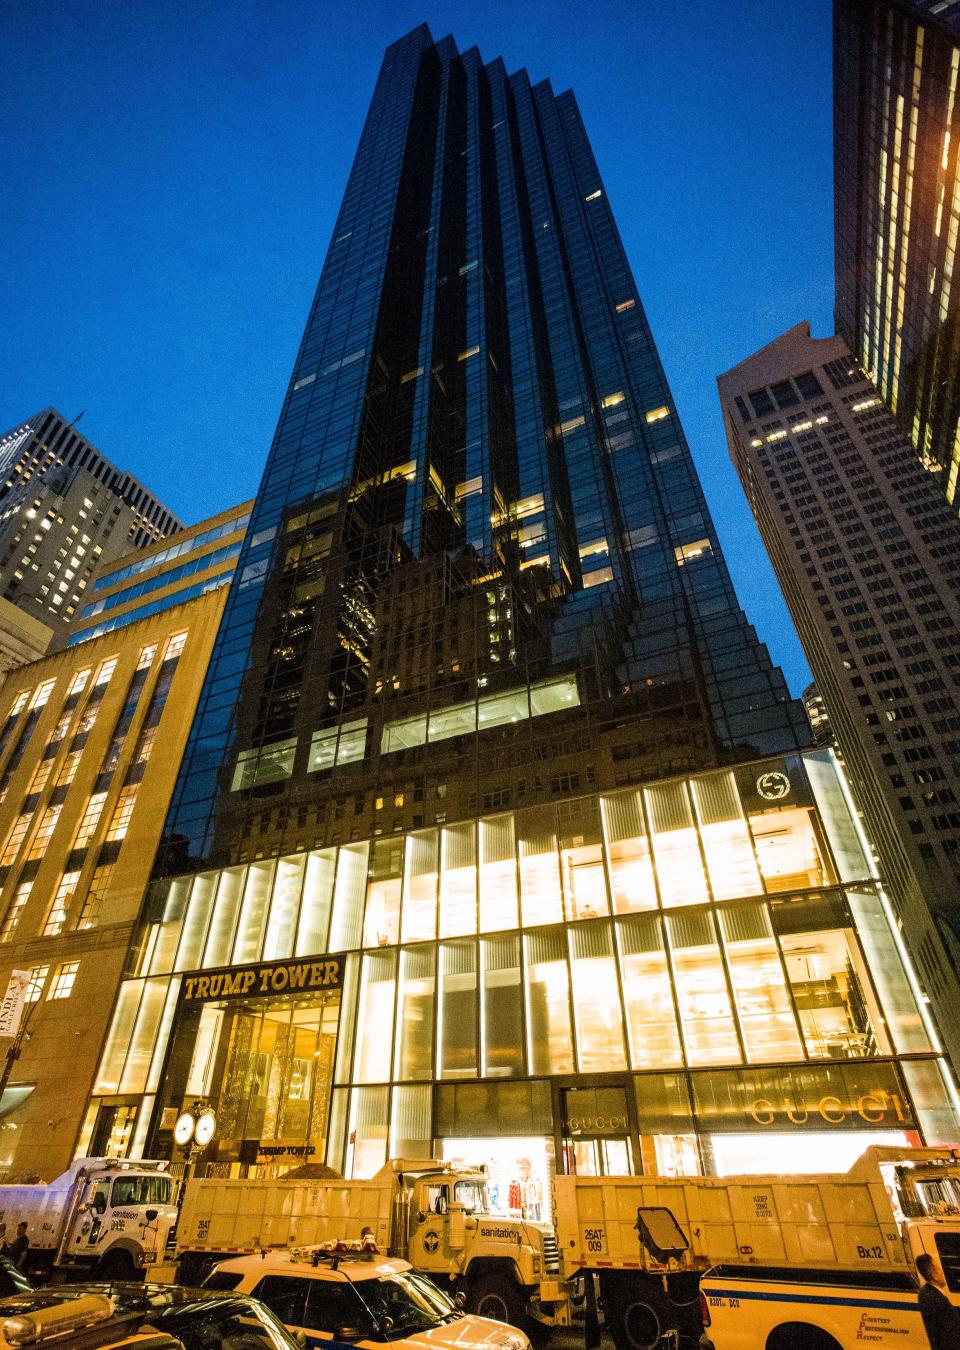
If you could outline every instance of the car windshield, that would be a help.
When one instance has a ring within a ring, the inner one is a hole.
[[[426,1281],[412,1272],[404,1272],[356,1282],[354,1288],[388,1339],[398,1339],[415,1332],[422,1332],[437,1326],[444,1318],[456,1311],[437,1289],[428,1286]]]
[[[297,1350],[297,1344],[270,1311],[255,1300],[235,1298],[225,1299],[207,1299],[183,1306],[173,1306],[147,1313],[149,1325],[180,1340],[186,1350]]]
[[[455,1200],[460,1203],[468,1210],[475,1213],[487,1213],[486,1187],[482,1183],[461,1181],[455,1184]]]

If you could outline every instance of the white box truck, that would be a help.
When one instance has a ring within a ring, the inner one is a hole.
[[[468,1311],[520,1326],[533,1322],[549,1326],[567,1324],[570,1306],[559,1281],[559,1263],[551,1225],[491,1215],[487,1204],[486,1173],[479,1169],[465,1169],[435,1160],[391,1160],[369,1181],[290,1179],[238,1180],[194,1179],[187,1186],[176,1235],[179,1278],[182,1283],[197,1283],[215,1262],[243,1253],[308,1247],[330,1241],[359,1239],[364,1228],[370,1228],[380,1251],[406,1260],[445,1288],[464,1292]]]
[[[12,1241],[19,1223],[26,1222],[29,1245],[26,1268],[73,1270],[116,1279],[130,1278],[154,1267],[160,1260],[177,1217],[172,1182],[166,1161],[78,1157],[63,1174],[49,1183],[0,1185],[0,1222],[5,1225],[7,1242]]]
[[[844,1174],[711,1178],[557,1177],[554,1185],[557,1238],[564,1277],[596,1274],[606,1322],[619,1350],[650,1350],[665,1332],[676,1329],[684,1346],[701,1344],[705,1350],[840,1350],[865,1341],[882,1346],[929,1350],[917,1305],[916,1255],[929,1251],[945,1271],[950,1299],[960,1306],[960,1150],[872,1147]]]

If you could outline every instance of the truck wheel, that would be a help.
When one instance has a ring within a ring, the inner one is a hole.
[[[468,1285],[467,1310],[474,1314],[519,1327],[524,1326],[524,1302],[515,1284],[507,1278],[494,1274],[480,1275]]]
[[[143,1281],[145,1277],[145,1271],[136,1266],[131,1255],[123,1249],[106,1252],[96,1267],[96,1273],[100,1278],[119,1281]]]
[[[653,1350],[661,1336],[668,1330],[676,1326],[676,1319],[660,1289],[641,1283],[631,1288],[625,1287],[625,1281],[612,1281],[600,1283],[606,1324],[617,1350]]]
[[[786,1323],[775,1329],[767,1339],[766,1350],[843,1350],[839,1342],[827,1333],[816,1327],[801,1323]]]

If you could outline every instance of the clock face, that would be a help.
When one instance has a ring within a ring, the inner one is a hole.
[[[176,1144],[182,1147],[186,1146],[193,1138],[196,1124],[195,1118],[191,1112],[183,1112],[178,1118],[175,1124],[173,1133]]]
[[[197,1118],[194,1134],[195,1143],[201,1147],[205,1147],[213,1137],[216,1127],[216,1118],[213,1110],[206,1110]]]

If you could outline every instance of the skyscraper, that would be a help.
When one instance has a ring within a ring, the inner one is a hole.
[[[75,426],[50,407],[0,437],[0,597],[53,630],[53,647],[62,643],[95,569],[132,548],[142,548],[182,527],[180,522],[146,487],[105,459]]]
[[[842,1166],[865,1128],[932,1139],[955,1131],[935,1037],[901,954],[831,752],[809,752],[806,720],[740,610],[574,98],[419,29],[388,48],[283,406],[189,742],[135,950],[98,1074],[96,1113],[135,1103],[137,1137],[169,1150],[171,1110],[202,1097],[215,1099],[219,1136],[208,1157],[232,1171],[283,1165],[285,1149],[367,1176],[390,1155],[486,1158],[501,1207],[546,1207],[551,1169],[733,1169],[767,1144],[779,1167],[792,1118],[838,1136],[829,1158]],[[756,1101],[789,1102],[767,1119]]]
[[[897,417],[922,461],[956,511],[960,508],[960,281],[954,271],[960,208],[960,101],[956,91],[960,72],[960,6],[935,0],[834,0],[836,318],[838,330]]]
[[[909,441],[840,337],[812,340],[807,323],[797,325],[718,379],[730,450],[825,702],[895,897],[904,931],[945,1028],[953,1022],[960,949],[960,524],[917,459]]]

